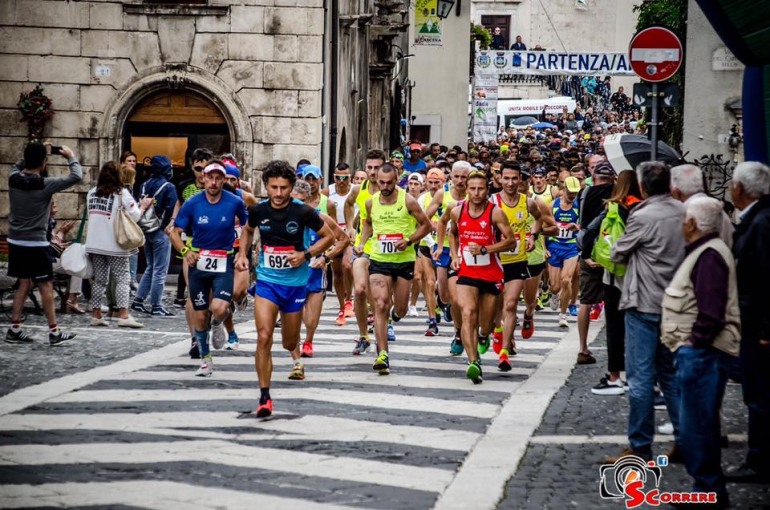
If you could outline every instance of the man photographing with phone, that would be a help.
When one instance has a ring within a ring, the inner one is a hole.
[[[19,279],[19,287],[14,297],[11,320],[11,328],[7,331],[5,341],[14,344],[30,344],[33,338],[21,329],[21,319],[23,306],[33,283],[37,284],[41,294],[43,307],[49,326],[49,344],[55,345],[73,338],[75,334],[63,332],[58,326],[55,313],[52,282],[53,276],[52,261],[48,251],[47,231],[53,194],[71,187],[82,180],[82,169],[72,150],[66,146],[56,147],[58,154],[67,159],[70,172],[66,177],[47,178],[46,167],[48,160],[46,145],[39,142],[30,142],[25,149],[24,158],[12,167],[9,179],[9,195],[10,205],[8,238],[9,250],[8,275]]]

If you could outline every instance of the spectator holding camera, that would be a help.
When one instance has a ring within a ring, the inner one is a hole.
[[[82,169],[72,150],[66,146],[52,147],[51,154],[63,156],[69,164],[69,175],[56,178],[45,176],[48,157],[46,146],[39,142],[30,142],[24,150],[24,159],[13,166],[9,179],[9,199],[10,203],[8,239],[9,247],[8,275],[19,279],[19,287],[14,297],[11,320],[11,327],[6,334],[6,343],[29,344],[34,339],[21,329],[21,319],[23,306],[33,283],[37,284],[41,294],[43,307],[49,326],[49,344],[54,345],[73,339],[75,334],[64,332],[58,326],[54,307],[53,286],[53,267],[49,249],[48,230],[52,198],[55,193],[73,186],[82,180]]]

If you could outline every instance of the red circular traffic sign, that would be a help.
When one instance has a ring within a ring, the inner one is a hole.
[[[651,27],[638,32],[632,39],[629,48],[629,59],[632,69],[644,80],[650,82],[659,82],[667,80],[676,73],[681,65],[683,57],[683,47],[678,37],[671,30],[661,27]]]

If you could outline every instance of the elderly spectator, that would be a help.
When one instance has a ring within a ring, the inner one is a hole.
[[[770,482],[770,312],[770,298],[768,294],[770,287],[770,186],[770,169],[765,165],[755,162],[744,162],[736,167],[733,176],[731,195],[735,206],[741,211],[740,222],[736,228],[733,251],[737,265],[738,289],[742,328],[740,353],[744,402],[748,405],[748,453],[744,464],[727,475],[730,482]]]
[[[723,210],[719,200],[704,196],[687,200],[683,231],[686,243],[685,257],[665,292],[662,303],[661,340],[675,355],[678,381],[681,394],[679,425],[680,440],[688,473],[694,478],[693,492],[715,492],[717,496],[716,507],[725,509],[729,504],[725,481],[721,466],[720,425],[720,408],[733,358],[738,357],[740,337],[740,316],[735,265],[730,249],[720,238]]]
[[[101,317],[101,306],[110,277],[114,278],[116,286],[115,294],[118,317],[117,327],[140,328],[144,326],[128,314],[129,284],[130,275],[129,268],[129,256],[132,251],[121,248],[116,242],[115,227],[118,216],[118,208],[122,206],[136,222],[152,202],[152,198],[144,198],[138,207],[129,191],[123,187],[120,176],[119,162],[109,161],[101,167],[96,186],[87,193],[88,221],[89,226],[86,243],[86,252],[91,255],[94,271],[92,289],[92,313],[91,326],[109,326],[108,322]]]
[[[645,162],[638,166],[637,172],[644,201],[630,213],[624,235],[619,238],[612,249],[612,262],[628,265],[619,308],[625,310],[626,342],[625,366],[627,375],[629,403],[628,436],[630,446],[619,455],[636,455],[650,461],[655,427],[654,400],[656,380],[663,391],[667,409],[674,429],[675,445],[668,455],[671,462],[681,462],[682,458],[679,446],[679,387],[676,382],[672,353],[660,342],[661,304],[665,290],[684,256],[684,240],[682,234],[684,206],[670,195],[670,169],[664,162]],[[612,464],[616,457],[606,459]]]
[[[505,50],[506,46],[506,42],[505,37],[502,33],[500,27],[494,27],[492,34],[492,40],[490,48],[494,50]]]
[[[19,287],[15,294],[12,307],[11,326],[7,331],[5,341],[14,344],[30,344],[34,339],[21,329],[22,310],[33,283],[37,284],[41,294],[43,307],[49,326],[49,343],[53,345],[72,339],[76,334],[63,332],[57,324],[53,293],[53,269],[49,249],[48,231],[52,197],[54,193],[62,191],[75,185],[82,180],[82,169],[72,150],[65,146],[60,147],[58,153],[68,161],[69,175],[57,178],[47,177],[46,170],[48,159],[46,146],[38,142],[31,142],[25,147],[23,159],[13,166],[8,180],[9,192],[9,221],[8,242],[9,246],[8,275],[19,279]]]
[[[162,300],[163,292],[171,254],[171,246],[169,238],[164,231],[171,222],[177,198],[176,188],[169,182],[173,174],[173,170],[170,159],[163,155],[152,156],[150,167],[151,178],[143,184],[140,197],[152,197],[154,211],[158,220],[156,224],[145,230],[146,243],[144,249],[147,266],[131,306],[131,310],[148,313],[143,303],[149,294],[151,309],[150,314],[157,317],[171,317],[175,315],[164,308]]]
[[[671,193],[673,197],[684,203],[686,208],[689,201],[698,198],[706,197],[705,188],[705,180],[703,172],[698,166],[690,164],[685,164],[671,168]],[[732,249],[734,227],[727,214],[723,212],[720,225],[719,232],[720,237],[725,244]]]

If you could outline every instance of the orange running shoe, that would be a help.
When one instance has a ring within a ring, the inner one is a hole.
[[[502,329],[498,330],[496,327],[493,333],[493,337],[492,346],[495,354],[500,354],[502,348],[503,338],[503,334]]]
[[[268,399],[264,404],[259,404],[258,409],[257,407],[256,414],[257,418],[266,418],[272,415],[273,410],[273,406],[272,399]]]
[[[512,367],[509,360],[508,352],[506,349],[502,349],[499,355],[498,369],[503,372],[507,372],[511,371]]]
[[[342,326],[346,325],[347,320],[346,318],[345,311],[340,309],[337,315],[336,322],[337,325]]]
[[[521,335],[523,339],[529,339],[533,334],[535,330],[534,319],[533,317],[527,317],[525,312],[522,325]]]
[[[313,356],[313,347],[312,342],[309,342],[305,341],[302,346],[301,353],[301,357],[308,358],[312,358]]]
[[[355,315],[353,304],[351,300],[346,300],[344,306],[344,314],[345,318],[352,317]]]

